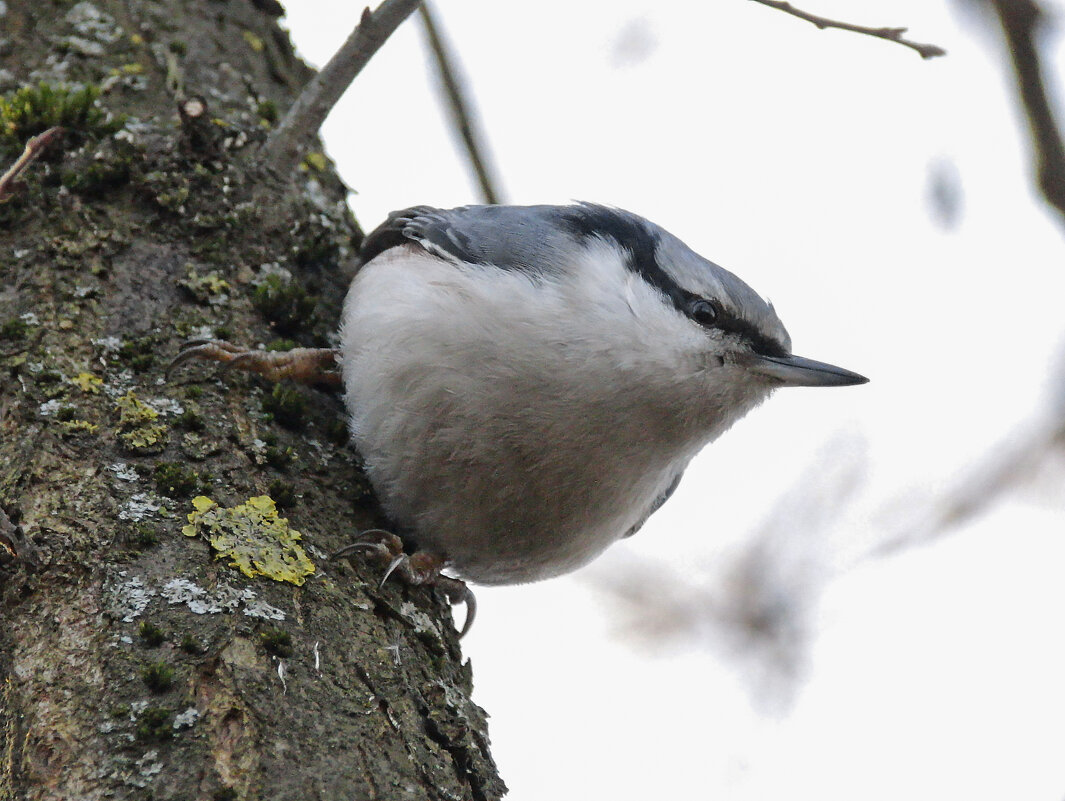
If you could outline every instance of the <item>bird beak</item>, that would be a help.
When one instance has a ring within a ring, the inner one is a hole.
[[[869,382],[866,377],[840,367],[794,355],[778,356],[757,355],[748,368],[753,372],[777,379],[785,386],[842,386],[862,384]]]

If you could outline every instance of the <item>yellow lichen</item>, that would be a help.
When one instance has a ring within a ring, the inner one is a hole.
[[[158,412],[138,399],[132,389],[120,397],[116,399],[115,404],[120,413],[119,427],[130,427],[152,422],[158,418]]]
[[[305,155],[300,166],[305,170],[317,172],[321,172],[327,169],[329,165],[329,159],[325,154],[319,151],[312,151]]]
[[[198,496],[192,500],[194,511],[187,515],[189,524],[182,528],[182,533],[191,538],[202,532],[217,552],[218,558],[230,558],[230,565],[250,577],[262,576],[299,585],[303,584],[306,577],[316,569],[298,542],[303,536],[297,530],[290,528],[287,519],[278,517],[275,501],[268,496],[264,495],[251,498],[243,504],[230,508],[224,508],[205,496]]]
[[[82,372],[69,380],[77,387],[86,394],[98,394],[104,382],[101,378],[90,372]]]
[[[158,412],[138,399],[131,390],[114,401],[119,413],[119,437],[128,450],[138,453],[148,453],[160,451],[167,441],[168,426],[157,422]]]
[[[249,30],[242,31],[242,36],[251,48],[256,52],[262,52],[265,47],[264,40]]]
[[[71,436],[83,433],[92,434],[98,430],[98,425],[82,419],[65,420],[60,423],[64,436]]]

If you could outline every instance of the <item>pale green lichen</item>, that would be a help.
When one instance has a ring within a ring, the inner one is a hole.
[[[69,380],[77,387],[86,394],[98,394],[104,382],[101,378],[90,372],[82,372]]]
[[[300,167],[306,171],[323,172],[328,168],[330,163],[328,157],[323,153],[319,151],[314,151],[305,155]]]
[[[199,303],[216,305],[226,302],[231,285],[226,281],[215,271],[202,275],[196,270],[194,265],[190,263],[186,265],[186,277],[176,282],[185,290]]]
[[[63,432],[63,436],[74,436],[80,434],[94,434],[98,429],[98,425],[83,419],[73,419],[60,422]]]
[[[165,446],[169,429],[167,425],[156,422],[159,412],[139,400],[132,390],[115,400],[115,406],[119,411],[119,438],[126,448],[135,453],[151,453],[160,451]]]
[[[314,572],[315,567],[298,542],[303,536],[289,526],[288,519],[278,517],[275,501],[267,495],[251,497],[247,502],[231,508],[223,508],[206,496],[197,496],[192,502],[195,510],[187,515],[189,524],[182,528],[182,533],[191,538],[202,532],[217,552],[218,558],[229,557],[231,565],[249,577],[264,576],[302,586],[306,576]]]
[[[265,48],[265,44],[262,39],[250,30],[245,30],[241,32],[244,39],[254,52],[262,52]]]

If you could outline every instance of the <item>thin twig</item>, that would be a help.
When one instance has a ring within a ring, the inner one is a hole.
[[[914,50],[924,59],[945,55],[947,51],[936,45],[919,43],[903,38],[908,28],[902,27],[867,27],[830,19],[812,14],[796,8],[789,3],[781,0],[752,0],[758,3],[781,11],[811,23],[820,29],[833,28],[862,34],[894,42]]]
[[[303,89],[283,119],[267,140],[259,154],[259,162],[261,166],[283,178],[291,176],[299,163],[303,149],[313,138],[336,103],[362,69],[398,27],[417,7],[421,0],[385,0],[372,12],[366,7],[359,23],[347,40],[326,65]]]
[[[452,122],[461,136],[471,166],[477,178],[484,203],[501,204],[501,195],[497,188],[498,182],[489,166],[483,136],[475,123],[475,117],[470,111],[465,89],[456,69],[454,61],[440,33],[429,4],[426,0],[419,9],[438,74],[443,86]]]
[[[991,0],[991,6],[998,17],[1010,52],[1017,86],[1028,120],[1034,147],[1038,182],[1044,198],[1065,218],[1065,145],[1054,116],[1044,80],[1040,57],[1034,40],[1044,16],[1040,6],[1032,0]]]
[[[64,132],[64,128],[57,126],[48,129],[37,136],[31,138],[26,144],[23,152],[7,171],[0,178],[0,202],[7,201],[13,194],[19,177],[40,155],[50,144]]]

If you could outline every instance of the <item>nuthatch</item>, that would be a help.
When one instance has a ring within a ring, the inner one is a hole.
[[[780,386],[847,386],[868,380],[848,370],[792,355],[790,338],[772,306],[732,273],[696,254],[672,234],[636,214],[591,204],[567,206],[471,206],[451,210],[417,207],[394,213],[366,238],[342,314],[339,349],[263,353],[216,342],[193,343],[179,356],[223,360],[274,378],[321,379],[338,364],[353,442],[398,537],[385,532],[357,546],[384,550],[410,582],[437,582],[454,602],[473,599],[463,583],[438,574],[445,566],[462,578],[489,585],[529,582],[567,573],[589,562],[618,539],[630,536],[671,496],[692,457]]]

